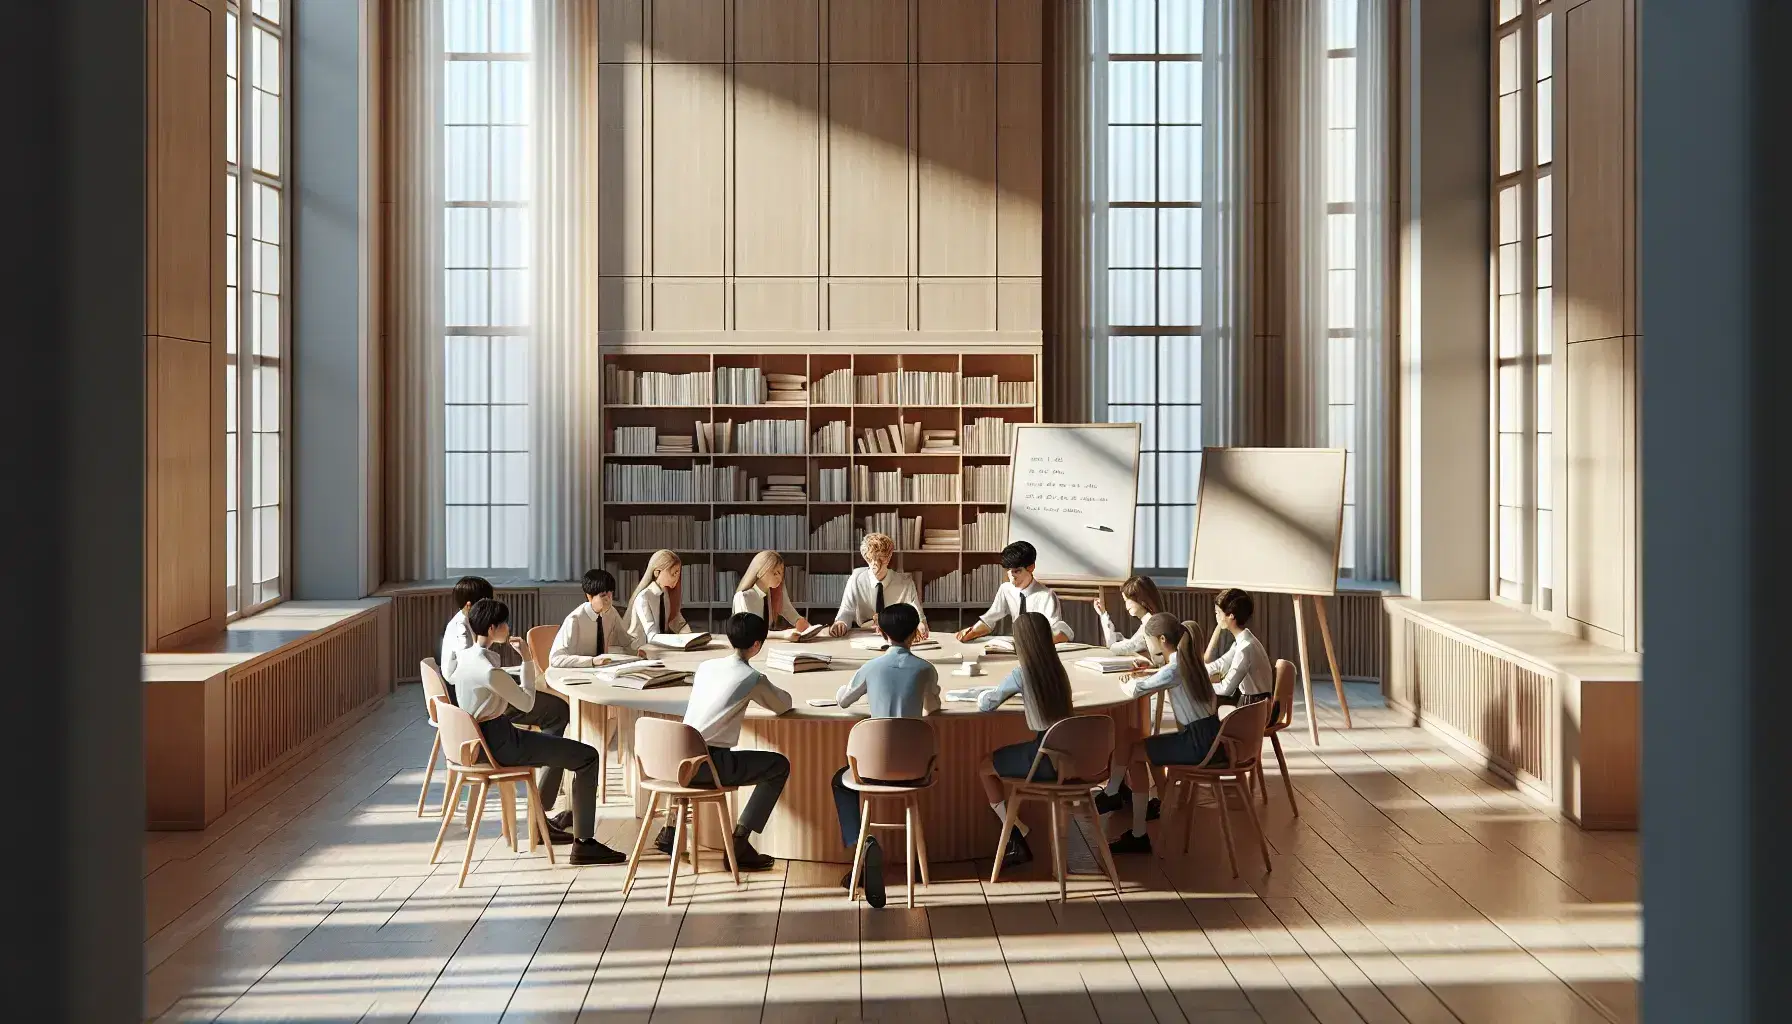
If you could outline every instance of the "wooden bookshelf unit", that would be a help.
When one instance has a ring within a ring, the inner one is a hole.
[[[697,628],[714,628],[727,614],[739,575],[762,547],[782,552],[796,603],[812,620],[831,621],[845,577],[861,563],[857,549],[870,517],[897,541],[896,568],[916,574],[934,628],[956,628],[987,608],[1000,577],[998,557],[1004,534],[1013,425],[1040,421],[1040,349],[1036,342],[1006,342],[927,350],[878,346],[780,348],[770,340],[762,354],[684,350],[658,345],[606,347],[603,356],[601,507],[603,559],[626,596],[655,548],[670,547],[684,559],[687,616]],[[924,449],[929,431],[936,447],[949,432],[955,446],[939,451]],[[890,451],[867,451],[879,436]]]

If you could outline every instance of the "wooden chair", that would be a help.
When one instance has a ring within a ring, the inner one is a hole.
[[[640,787],[650,791],[650,801],[630,857],[621,893],[628,897],[657,814],[662,812],[676,829],[665,894],[666,906],[673,902],[678,866],[678,850],[688,849],[693,876],[700,874],[697,831],[697,808],[706,804],[714,808],[721,831],[724,859],[737,886],[741,883],[731,840],[732,828],[728,815],[728,800],[738,787],[695,788],[688,784],[702,767],[709,766],[712,780],[717,776],[701,734],[689,725],[670,719],[643,717],[635,722],[634,749]]]
[[[417,806],[417,816],[422,818],[437,761],[441,755],[442,747],[436,704],[438,699],[452,706],[448,690],[435,658],[431,657],[420,661],[420,677],[425,698],[428,720],[435,733],[426,767],[426,774],[419,795]],[[445,817],[449,811],[448,791],[446,785],[441,812]]]
[[[1114,721],[1107,715],[1087,715],[1064,719],[1047,729],[1025,780],[1005,780],[1007,810],[996,851],[990,883],[999,882],[1003,855],[1016,822],[1020,805],[1027,800],[1044,801],[1050,808],[1053,871],[1059,883],[1061,902],[1067,899],[1067,868],[1064,857],[1064,837],[1071,815],[1080,811],[1092,827],[1092,844],[1105,875],[1118,897],[1120,890],[1119,878],[1092,800],[1092,789],[1107,782],[1114,745]],[[1040,765],[1049,760],[1057,781],[1049,782],[1034,781]]]
[[[1260,770],[1261,750],[1270,707],[1268,701],[1260,701],[1236,709],[1222,721],[1219,734],[1201,765],[1162,765],[1167,781],[1166,789],[1179,796],[1166,816],[1165,836],[1171,834],[1175,815],[1182,815],[1182,852],[1187,854],[1200,787],[1207,786],[1214,792],[1233,877],[1238,876],[1230,809],[1226,799],[1227,786],[1235,789],[1258,835],[1266,871],[1271,870],[1268,848],[1249,788],[1252,774]],[[1222,765],[1215,758],[1223,753],[1226,762]]]
[[[865,845],[871,829],[902,829],[905,835],[907,907],[914,907],[914,880],[918,861],[923,885],[931,885],[925,837],[917,802],[918,794],[933,787],[938,760],[937,739],[930,724],[922,719],[862,719],[849,733],[846,755],[849,767],[843,784],[860,794],[861,824],[855,847],[848,902],[857,901],[863,867]],[[903,822],[872,822],[872,812],[878,800],[901,803],[904,818]],[[922,780],[908,785],[873,784],[865,779]]]
[[[1278,734],[1291,725],[1294,688],[1296,673],[1294,665],[1285,659],[1278,659],[1275,663],[1274,690],[1271,702],[1276,715],[1268,720],[1265,733],[1272,745],[1294,816],[1300,814]],[[1260,797],[1264,803],[1268,802],[1267,791],[1261,759],[1256,774]]]
[[[591,706],[598,715],[598,734],[595,745],[600,755],[599,803],[607,803],[609,774],[608,769],[609,737],[612,709],[607,705],[595,704]],[[548,670],[552,645],[560,628],[556,625],[549,624],[531,627],[527,633],[527,642],[539,670],[544,676]],[[575,703],[570,709],[575,715],[582,713]],[[581,735],[581,739],[589,743],[589,739]]]
[[[549,864],[556,862],[533,768],[528,766],[507,767],[497,762],[472,716],[465,710],[438,700],[436,706],[438,735],[449,766],[449,795],[444,799],[447,806],[457,805],[461,786],[472,786],[467,815],[468,838],[457,885],[464,885],[482,818],[488,788],[497,784],[504,811],[500,827],[513,852],[517,851],[513,786],[522,785],[526,790],[530,853],[536,849],[538,839],[546,847]],[[452,815],[445,813],[429,862],[436,864]]]

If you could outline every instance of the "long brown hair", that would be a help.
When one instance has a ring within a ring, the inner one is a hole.
[[[631,615],[635,600],[651,585],[660,572],[673,566],[682,564],[678,554],[668,549],[660,549],[651,556],[641,578],[630,597]],[[680,613],[682,582],[682,575],[679,586],[666,589],[668,622],[676,619]],[[661,628],[667,628],[668,623],[662,621]]]
[[[745,593],[757,587],[761,579],[786,565],[778,551],[762,550],[756,554],[743,574],[736,593]],[[768,625],[776,620],[779,609],[785,605],[784,588],[782,582],[777,588],[768,588],[764,616]]]
[[[1144,627],[1147,636],[1158,638],[1174,651],[1177,673],[1185,689],[1196,706],[1212,716],[1217,710],[1216,695],[1210,682],[1205,676],[1205,661],[1196,646],[1195,634],[1172,614],[1159,612],[1147,619]]]
[[[1054,644],[1051,623],[1042,613],[1028,611],[1019,615],[1015,621],[1014,640],[1022,675],[1023,698],[1027,706],[1037,712],[1042,720],[1052,723],[1070,717],[1073,713],[1070,683]]]
[[[1149,576],[1135,575],[1128,578],[1121,586],[1120,592],[1123,599],[1129,599],[1142,606],[1148,614],[1156,614],[1165,610],[1163,599],[1157,585]]]

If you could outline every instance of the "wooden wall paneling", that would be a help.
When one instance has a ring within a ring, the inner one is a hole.
[[[1042,273],[1043,237],[1043,104],[1041,70],[1038,64],[1004,64],[997,67],[997,118],[996,151],[998,195],[997,230],[997,273],[1005,277],[1038,276]]]
[[[599,61],[607,63],[640,63],[644,61],[646,46],[644,33],[645,23],[645,0],[598,0],[598,35]]]
[[[149,334],[206,342],[214,340],[214,306],[221,302],[222,276],[216,272],[223,245],[219,224],[221,145],[214,143],[214,94],[222,89],[214,36],[221,36],[223,19],[194,0],[157,0],[155,21],[153,70],[155,84],[151,122],[153,176],[150,209]]]
[[[225,700],[227,672],[221,670],[200,678],[145,681],[144,695],[145,827],[152,830],[202,830],[227,810]]]
[[[726,270],[726,187],[727,171],[725,127],[728,88],[723,64],[658,64],[653,65],[648,107],[651,113],[650,158],[651,275],[660,276],[721,276]]]
[[[910,29],[909,0],[829,0],[827,15],[827,31],[829,43],[829,59],[834,63],[905,63],[908,59]]]
[[[1564,507],[1568,520],[1568,554],[1564,581],[1568,614],[1575,620],[1621,638],[1625,631],[1629,551],[1625,548],[1631,483],[1629,448],[1634,435],[1629,407],[1630,380],[1627,375],[1629,339],[1613,338],[1569,344],[1566,365],[1568,396],[1567,438],[1568,486]]]
[[[835,331],[905,330],[908,326],[909,294],[907,279],[892,277],[880,280],[832,280],[827,283],[827,303],[828,329]]]
[[[800,280],[740,279],[733,284],[733,305],[736,330],[816,331],[820,329],[820,285],[815,279]]]
[[[969,279],[921,280],[916,285],[917,296],[918,328],[924,331],[955,330],[995,330],[997,325],[997,282],[989,278],[968,278]]]
[[[996,13],[996,60],[1006,63],[1040,63],[1043,59],[1044,27],[1043,0],[997,0]]]
[[[734,0],[735,60],[742,62],[776,62],[815,63],[818,59],[820,24],[820,0]]]
[[[649,0],[649,38],[651,46],[651,59],[656,62],[722,63],[726,59],[728,10],[731,0]]]
[[[1629,290],[1626,271],[1629,266],[1626,185],[1633,165],[1626,141],[1625,92],[1626,45],[1624,0],[1590,0],[1566,12],[1565,41],[1563,170],[1565,179],[1562,211],[1567,263],[1562,267],[1569,342],[1614,337],[1627,333]]]
[[[970,62],[993,62],[996,58],[996,0],[919,0],[916,11],[918,60],[923,63]]]
[[[1004,331],[1040,331],[1043,327],[1043,299],[1041,278],[1005,279],[997,282],[997,328]],[[1062,364],[1054,365],[1054,372],[1066,372]]]
[[[1571,815],[1585,828],[1637,828],[1640,810],[1640,781],[1641,695],[1638,683],[1618,681],[1580,681],[1577,686],[1578,702],[1573,722],[1579,724],[1573,761],[1574,777],[1565,781],[1572,787]]]
[[[735,197],[735,274],[742,276],[816,276],[819,272],[819,157],[821,138],[819,66],[811,64],[735,64],[735,156],[732,179]]]
[[[155,565],[152,624],[157,645],[170,643],[186,630],[207,625],[213,614],[213,587],[222,580],[221,554],[214,536],[212,475],[218,462],[213,449],[222,446],[222,435],[215,431],[212,410],[221,395],[213,371],[212,345],[183,339],[149,338],[150,473],[154,481],[154,521],[149,539]]]
[[[909,69],[901,65],[835,64],[829,66],[828,205],[828,275],[851,277],[902,277],[907,274],[908,160],[907,96]]]
[[[598,71],[598,174],[603,186],[598,189],[598,273],[609,276],[640,275],[644,272],[643,219],[645,212],[644,72],[641,64],[600,64]]]
[[[673,331],[729,329],[726,322],[727,296],[726,282],[720,277],[708,279],[674,279],[656,278],[648,283],[653,330]]]
[[[990,64],[923,64],[918,66],[918,155],[919,273],[924,276],[994,276],[996,269],[996,159],[995,67]]]

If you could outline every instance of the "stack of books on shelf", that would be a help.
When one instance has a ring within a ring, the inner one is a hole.
[[[732,600],[732,592],[728,593],[725,598],[719,598],[714,567],[708,563],[687,563],[682,568],[680,586],[683,601],[690,604],[713,603],[719,600]]]
[[[906,422],[878,428],[863,428],[858,439],[858,453],[863,454],[904,454],[917,452],[922,449],[923,435],[919,422]]]
[[[829,468],[818,468],[818,494],[816,500],[820,502],[850,502],[849,487],[849,467]]]
[[[636,371],[623,369],[613,364],[606,364],[604,370],[605,392],[611,404],[657,406],[700,406],[710,404],[713,391],[712,376],[709,371],[675,374],[652,371]]]
[[[891,371],[865,376],[854,377],[856,405],[891,405],[898,404],[898,372]]]
[[[657,449],[657,429],[651,426],[638,426],[634,427],[618,427],[614,429],[613,453],[620,455],[645,455],[654,454]]]
[[[851,514],[843,513],[824,522],[815,528],[810,535],[810,551],[851,551],[856,549],[857,541]]]
[[[959,454],[959,449],[956,430],[948,429],[926,429],[921,432],[921,452],[929,454]]]
[[[925,605],[942,605],[960,603],[960,593],[961,571],[955,568],[924,584],[922,598]]]
[[[1003,580],[1003,571],[999,563],[986,563],[973,568],[969,576],[968,586],[964,590],[962,600],[969,603],[981,604],[993,602],[1000,584]]]
[[[903,502],[923,503],[958,502],[958,474],[923,473],[910,475],[902,479]]]
[[[737,570],[717,570],[715,578],[715,584],[720,600],[730,604],[739,587],[741,572]]]
[[[878,513],[864,517],[867,532],[884,532],[896,541],[896,548],[900,551],[916,551],[922,549],[923,531],[923,517],[902,518],[895,513]]]
[[[612,522],[611,547],[620,550],[648,550],[669,549],[677,551],[707,550],[710,545],[709,523],[687,515],[634,515],[625,520]]]
[[[902,499],[902,475],[900,470],[874,471],[867,466],[859,465],[852,468],[855,475],[854,500],[861,502],[876,502],[899,503]]]
[[[766,476],[760,490],[760,500],[768,502],[806,502],[806,478],[799,475],[780,475],[774,474]]]
[[[814,607],[837,607],[843,597],[846,585],[850,577],[846,574],[829,574],[815,573],[808,577],[805,603]]]
[[[654,449],[655,454],[687,455],[694,453],[694,435],[660,435]]]
[[[716,405],[757,405],[766,403],[766,381],[761,369],[754,367],[718,367],[715,372]]]
[[[1000,381],[996,374],[984,377],[964,377],[962,384],[964,405],[1032,405],[1034,401],[1033,381]]]
[[[807,424],[801,420],[748,420],[734,426],[734,438],[730,445],[720,438],[724,446],[716,448],[717,452],[735,452],[745,454],[806,454]]]
[[[955,529],[951,530],[941,529],[923,529],[922,535],[921,551],[940,551],[953,552],[960,550],[960,531]]]
[[[962,471],[966,495],[965,500],[972,502],[1007,502],[1010,490],[1010,467],[1006,465],[966,465]]]
[[[748,476],[745,468],[729,466],[712,468],[711,500],[725,502],[758,501],[759,480]]]
[[[830,372],[818,379],[813,385],[812,405],[852,405],[855,392],[853,375],[850,368],[842,368]]]
[[[964,428],[964,454],[1009,454],[1011,450],[1014,424],[999,417],[978,417]]]
[[[794,646],[780,646],[770,648],[767,655],[767,666],[774,670],[793,673],[829,668],[831,657],[826,654],[807,650]]]
[[[704,453],[729,452],[733,435],[731,419],[712,423],[708,422],[698,422],[695,426],[695,439],[697,452]]]
[[[843,455],[850,454],[851,450],[849,443],[850,429],[847,421],[831,421],[813,432],[811,439],[811,452],[815,454],[834,454]]]
[[[807,522],[804,516],[778,515],[730,514],[715,517],[712,528],[716,551],[756,551],[764,549],[791,551],[802,551],[807,539]]]
[[[917,371],[904,371],[900,374],[899,398],[902,405],[957,405],[958,377],[957,372]]]
[[[781,405],[805,405],[808,401],[807,380],[803,374],[769,373],[765,375],[767,390],[766,400],[768,404]]]
[[[974,522],[965,524],[963,530],[966,551],[998,551],[1007,543],[1008,525],[1008,516],[1006,512],[978,512]]]

